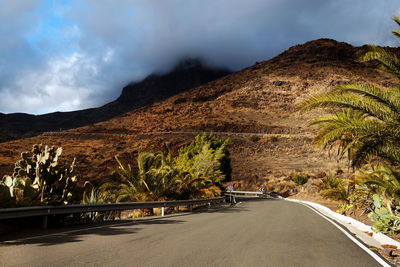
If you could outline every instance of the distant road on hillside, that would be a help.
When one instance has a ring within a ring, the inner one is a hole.
[[[0,243],[1,266],[174,266],[336,266],[344,267],[349,266],[379,266],[379,263],[329,222],[307,207],[299,204],[281,200],[261,200],[245,202],[231,208],[225,207],[200,213],[162,217],[120,222],[91,229],[68,229],[57,233],[56,229],[46,230],[54,234],[25,239],[14,240],[11,235],[0,237],[9,241]]]
[[[250,136],[254,135],[259,136],[270,136],[291,137],[313,137],[313,135],[308,133],[283,134],[277,133],[265,133],[253,132],[255,133],[249,132],[229,132],[207,131],[162,131],[140,132],[129,132],[119,133],[85,132],[63,131],[58,132],[44,132],[43,135],[62,134],[75,134],[104,135],[117,135],[124,136],[144,134],[187,134],[195,135],[202,134],[210,134],[231,135],[235,135]]]

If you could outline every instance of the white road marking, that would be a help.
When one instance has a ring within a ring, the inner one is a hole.
[[[331,219],[314,208],[300,201],[295,201],[300,204],[305,206],[312,210],[319,215],[328,221],[332,224],[342,232],[351,240],[367,253],[373,258],[380,264],[385,267],[389,267],[392,265],[390,265],[380,257],[377,255],[362,243],[355,238],[346,231],[335,222]]]

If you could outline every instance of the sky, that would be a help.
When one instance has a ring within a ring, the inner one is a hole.
[[[393,14],[400,15],[400,0],[195,0],[0,0],[0,112],[5,113],[23,112],[37,114],[59,111],[68,111],[100,106],[117,98],[120,94],[123,86],[134,81],[138,81],[155,72],[164,73],[170,70],[183,58],[200,58],[209,65],[237,70],[271,58],[294,45],[321,38],[330,38],[355,45],[372,44],[391,46],[398,46],[397,40],[390,33],[397,26],[392,20]]]

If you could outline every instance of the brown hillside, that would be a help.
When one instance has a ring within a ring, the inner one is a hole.
[[[64,150],[63,158],[71,161],[75,156],[82,176],[92,180],[104,179],[116,165],[113,156],[117,155],[126,160],[132,159],[137,151],[151,148],[158,149],[165,141],[174,152],[177,147],[190,141],[195,134],[153,133],[159,131],[205,131],[290,134],[315,133],[315,129],[309,128],[306,123],[319,112],[300,115],[296,110],[297,104],[306,97],[312,94],[328,90],[338,84],[351,82],[358,83],[372,83],[384,86],[399,86],[394,80],[377,71],[374,65],[357,62],[357,57],[363,48],[357,47],[327,39],[321,39],[293,47],[271,60],[259,63],[245,69],[146,107],[134,110],[109,120],[72,130],[3,143],[0,148],[0,175],[11,172],[13,163],[18,158],[21,151],[29,150],[34,142],[62,146]],[[314,146],[310,137],[230,135],[232,142],[231,154],[234,180],[260,181],[271,176],[284,176],[296,170],[313,173],[341,168],[346,171],[345,162],[337,162],[334,158],[330,159],[327,154]]]
[[[101,107],[69,112],[56,112],[40,115],[34,115],[21,113],[7,114],[0,113],[0,142],[8,141],[21,138],[34,136],[45,132],[56,131],[75,128],[110,119],[133,109],[145,106],[165,99],[169,97],[214,80],[230,73],[230,71],[223,69],[213,69],[203,65],[198,59],[187,59],[182,61],[170,72],[162,75],[156,74],[152,74],[142,81],[130,84],[124,87],[119,98]]]

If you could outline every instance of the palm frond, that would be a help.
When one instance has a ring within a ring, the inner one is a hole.
[[[394,15],[393,14],[393,19],[395,23],[399,26],[400,26],[400,18],[398,16]],[[392,31],[393,35],[395,35],[400,41],[400,31],[397,29],[396,29]]]
[[[398,171],[387,165],[380,166],[377,166],[371,171],[365,169],[361,169],[360,172],[355,175],[355,183],[359,185],[367,185],[370,189],[373,185],[375,188],[375,192],[376,192],[382,195],[388,195],[390,198],[400,200],[400,184],[399,177],[400,173]]]
[[[370,45],[372,46],[369,46],[369,51],[365,55],[361,57],[361,60],[366,61],[376,60],[377,61],[381,64],[380,69],[386,73],[387,73],[397,79],[400,79],[400,63],[398,59],[393,55],[388,52],[382,48],[375,46]]]
[[[382,103],[369,98],[364,98],[360,95],[348,93],[338,94],[333,91],[329,92],[312,96],[303,102],[300,109],[303,112],[311,110],[317,108],[349,108],[354,110],[358,110],[369,116],[373,117],[380,120],[384,121],[390,118],[393,118],[394,114],[392,110]]]
[[[400,88],[387,88],[383,89],[373,85],[367,84],[345,84],[335,88],[331,93],[341,93],[339,94],[348,93],[357,94],[371,99],[377,102],[382,104],[390,109],[395,113],[400,113],[400,99],[399,101],[400,93]]]

